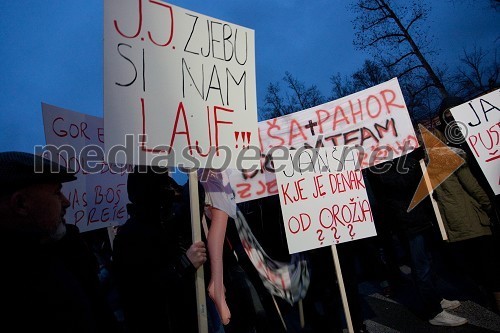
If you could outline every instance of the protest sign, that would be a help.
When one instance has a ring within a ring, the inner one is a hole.
[[[496,195],[500,194],[500,89],[499,89],[453,108],[450,110],[470,148],[490,185],[493,191]]]
[[[250,171],[234,172],[231,178],[231,183],[236,194],[236,202],[242,202],[277,194],[278,190],[270,161],[271,150],[276,147],[281,146],[295,149],[299,147],[328,147],[344,145],[358,145],[364,148],[360,152],[362,160],[361,167],[365,168],[407,154],[419,145],[397,79],[393,79],[384,83],[345,97],[305,110],[281,117],[259,122],[259,141],[261,153],[261,164],[259,169]]]
[[[128,203],[127,186],[127,166],[109,166],[104,160],[104,153],[103,146],[104,134],[103,119],[42,103],[42,110],[46,142],[44,156],[74,171],[77,177],[76,181],[63,184],[62,191],[69,201],[71,206],[66,209],[66,222],[77,226],[83,232],[125,223],[127,216],[126,204]]]
[[[250,29],[183,9],[160,1],[104,0],[104,115],[107,158],[112,162],[176,166],[191,168],[201,167],[222,168],[229,166],[236,168],[237,155],[245,153],[249,145],[257,144],[257,124],[254,31]]]
[[[376,232],[371,207],[368,198],[362,172],[359,168],[360,156],[356,148],[349,146],[327,147],[317,149],[279,150],[274,151],[272,156],[276,169],[276,175],[289,252],[294,253],[368,237],[375,236]]]

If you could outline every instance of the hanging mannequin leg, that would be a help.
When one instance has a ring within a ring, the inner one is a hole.
[[[223,324],[227,325],[231,319],[231,314],[225,299],[225,290],[223,282],[223,247],[228,217],[228,216],[224,211],[211,207],[211,213],[212,217],[211,224],[207,237],[209,254],[211,267],[211,280],[208,287],[208,291],[209,295],[215,303]]]

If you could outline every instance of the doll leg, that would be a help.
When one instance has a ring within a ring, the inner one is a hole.
[[[208,251],[210,259],[211,269],[211,280],[208,287],[208,291],[209,295],[215,303],[223,324],[226,325],[229,323],[231,315],[225,299],[225,292],[223,282],[223,245],[225,237],[228,215],[223,211],[212,207],[211,210],[212,217],[211,224],[208,234],[207,240],[208,244]]]

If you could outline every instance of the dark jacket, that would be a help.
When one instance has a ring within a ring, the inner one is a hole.
[[[36,332],[116,332],[118,327],[99,284],[96,258],[81,238],[77,227],[68,224],[66,235],[60,240],[54,243],[42,244],[36,236],[0,230],[0,260],[4,268],[0,277],[0,301],[2,305],[1,324],[5,328],[1,331]]]
[[[488,214],[492,207],[489,199],[486,193],[469,170],[468,164],[465,163],[452,174],[435,189],[435,195],[439,208],[448,236],[450,242],[454,242],[492,234],[490,220]]]
[[[183,223],[190,223],[190,221],[181,221],[163,213],[158,207],[139,206],[131,204],[127,207],[130,215],[129,219],[124,225],[120,227],[114,240],[113,259],[115,275],[123,309],[127,328],[132,332],[196,332],[196,308],[194,290],[194,267],[185,254],[189,241],[183,241],[182,235],[176,230],[176,224]]]
[[[466,101],[456,96],[450,96],[443,99],[438,109],[439,125],[431,132],[436,136],[445,144],[450,147],[461,149],[465,154],[464,158],[467,159],[468,166],[471,172],[479,184],[488,195],[492,198],[495,196],[475,156],[460,129],[461,126],[455,121],[453,117],[447,117],[444,112],[449,109],[458,106]]]
[[[425,199],[410,211],[407,211],[420,181],[422,177],[419,161],[422,154],[419,148],[409,154],[385,163],[384,166],[378,166],[377,169],[382,171],[374,172],[373,167],[368,176],[377,202],[377,206],[386,228],[409,235],[413,235],[423,231],[432,227],[434,217],[431,209],[429,198]]]

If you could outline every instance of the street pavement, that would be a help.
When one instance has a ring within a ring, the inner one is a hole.
[[[489,332],[500,332],[500,316],[480,305],[471,301],[463,301],[460,307],[454,310],[448,312],[468,319],[469,323],[459,327],[442,327],[430,325],[428,322],[417,316],[405,306],[397,302],[378,293],[365,296],[365,299],[374,313],[372,317],[364,322],[371,333],[395,333],[400,332],[407,333],[428,332],[432,333],[447,332],[459,333],[480,332],[484,333]]]
[[[412,333],[427,332],[434,333],[447,332],[451,333],[500,332],[500,316],[496,313],[487,308],[486,302],[481,299],[469,284],[458,278],[451,282],[438,279],[438,286],[448,299],[457,299],[461,301],[461,306],[448,312],[468,319],[468,323],[458,327],[444,327],[431,325],[423,317],[419,316],[419,309],[415,300],[417,299],[416,290],[409,279],[389,297],[384,296],[375,282],[368,281],[361,284],[359,288],[365,302],[364,307],[366,308],[365,323],[369,332],[374,333]]]

